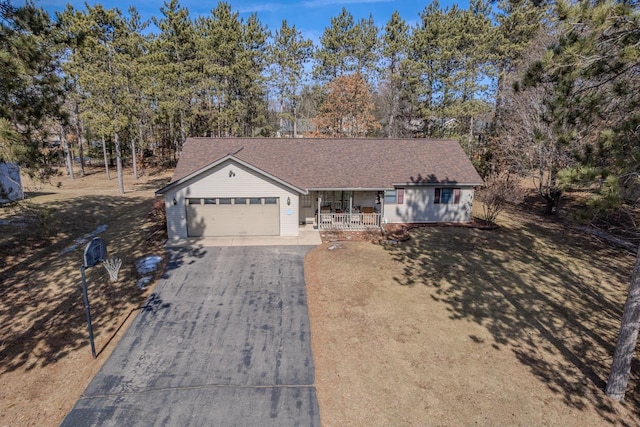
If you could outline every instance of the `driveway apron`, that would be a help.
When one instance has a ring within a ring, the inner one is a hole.
[[[164,276],[107,361],[63,422],[63,426],[235,425],[242,426],[320,426],[319,411],[314,384],[314,368],[311,350],[309,320],[303,270],[303,257],[311,247],[279,246],[275,247],[230,247],[184,248],[169,250],[170,261]]]

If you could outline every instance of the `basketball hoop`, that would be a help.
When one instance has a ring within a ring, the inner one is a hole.
[[[92,239],[86,247],[84,253],[84,264],[85,268],[92,267],[96,265],[100,262],[105,260],[107,256],[107,248],[106,241],[103,239],[97,237]]]
[[[120,268],[122,264],[122,260],[118,258],[111,258],[103,261],[103,265],[109,274],[111,281],[114,282],[118,280],[118,273]]]

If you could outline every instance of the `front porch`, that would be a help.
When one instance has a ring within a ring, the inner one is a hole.
[[[351,212],[346,213],[338,212],[321,212],[317,221],[317,227],[321,230],[338,230],[353,231],[364,230],[372,228],[379,228],[380,226],[381,215],[379,213],[371,212],[362,212],[354,208]]]
[[[378,191],[334,190],[320,190],[318,191],[310,191],[309,194],[301,197],[300,220],[307,224],[312,223],[320,230],[361,231],[381,227],[380,197]]]

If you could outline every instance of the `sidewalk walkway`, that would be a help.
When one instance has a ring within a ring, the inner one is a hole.
[[[319,231],[308,226],[309,227],[299,227],[299,236],[239,236],[217,237],[190,238],[167,242],[166,247],[186,247],[199,245],[205,247],[228,246],[281,246],[285,245],[306,246],[320,245],[322,242]]]

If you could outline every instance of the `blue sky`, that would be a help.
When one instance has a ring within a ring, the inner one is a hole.
[[[344,6],[356,19],[368,18],[371,13],[378,28],[383,28],[390,18],[393,11],[397,10],[407,23],[411,26],[419,22],[419,13],[431,2],[423,1],[389,0],[266,0],[261,2],[257,0],[250,0],[238,1],[231,0],[226,2],[245,19],[253,12],[256,12],[261,22],[273,32],[281,27],[282,19],[286,19],[289,26],[294,25],[303,33],[305,37],[310,38],[317,44],[320,37],[325,27],[329,26],[331,18],[338,15]],[[87,0],[90,5],[101,4],[106,8],[117,7],[125,12],[132,3],[146,20],[155,15],[159,18],[162,1],[144,0],[134,0],[127,2],[109,0],[96,2]],[[192,19],[200,15],[208,15],[217,4],[217,0],[202,1],[192,0],[181,0],[180,4],[188,9]],[[35,0],[36,5],[41,6],[53,15],[55,11],[63,10],[68,3],[79,9],[84,9],[85,0]],[[440,0],[442,6],[452,4],[452,0]],[[465,8],[468,7],[468,0],[456,3]]]

